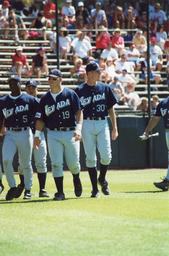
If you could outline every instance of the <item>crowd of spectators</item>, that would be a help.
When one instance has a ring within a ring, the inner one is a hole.
[[[72,54],[74,67],[70,69],[72,76],[77,77],[86,81],[86,75],[84,67],[90,60],[95,60],[103,70],[101,73],[100,80],[110,84],[113,90],[121,103],[127,104],[135,109],[137,108],[136,104],[139,100],[133,100],[128,96],[136,95],[135,88],[138,82],[138,76],[135,71],[141,71],[140,78],[147,84],[147,46],[149,43],[150,53],[150,77],[155,84],[159,84],[161,80],[160,72],[163,67],[163,56],[165,56],[167,61],[167,73],[169,82],[169,35],[168,18],[162,0],[161,4],[154,0],[150,0],[149,11],[150,42],[147,42],[146,31],[147,33],[147,17],[146,0],[129,1],[121,6],[118,5],[119,1],[113,0],[105,1],[76,1],[76,5],[73,5],[71,0],[65,0],[62,6],[58,11],[59,42],[60,58],[67,60],[69,52]],[[33,0],[31,6],[24,5],[24,1],[15,0],[7,1],[0,1],[0,28],[3,28],[2,33],[2,38],[7,39],[9,34],[13,33],[15,41],[26,40],[30,38],[35,38],[40,37],[44,40],[50,40],[50,45],[53,52],[57,52],[56,7],[55,1],[49,0],[42,2],[38,0]],[[32,68],[26,67],[27,71],[26,75],[34,74],[40,79],[42,71],[47,74],[48,69],[47,64],[47,59],[43,57],[43,65],[35,67],[33,59],[31,64]],[[24,23],[23,17],[30,15],[34,17],[28,29]],[[21,69],[18,63],[12,67],[21,77],[22,71],[25,61]],[[140,99],[138,110],[144,105],[146,110],[146,99]],[[45,56],[45,49],[43,48],[41,54]],[[16,51],[15,55],[19,56],[19,52]],[[40,54],[40,50],[36,55]]]

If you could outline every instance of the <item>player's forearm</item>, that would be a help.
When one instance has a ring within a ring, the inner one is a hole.
[[[42,130],[44,126],[44,122],[41,120],[37,119],[36,122],[36,130],[38,131],[42,131]]]
[[[157,124],[161,117],[155,116],[153,116],[150,120],[145,130],[144,134],[148,134]]]
[[[109,114],[114,131],[115,130],[117,130],[117,124],[116,120],[116,116],[113,106],[110,110],[109,108]]]
[[[82,124],[83,122],[83,114],[82,110],[78,110],[76,113],[76,120],[77,124]]]

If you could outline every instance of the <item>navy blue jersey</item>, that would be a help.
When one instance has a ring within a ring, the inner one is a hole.
[[[5,124],[4,122],[5,127],[16,127],[14,128],[21,127],[27,127],[31,126],[31,124],[33,117],[34,117],[37,110],[37,106],[38,104],[34,97],[23,93],[20,96],[15,99],[7,95],[1,98],[0,99],[0,122],[2,122],[5,118]]]
[[[85,118],[94,116],[97,117],[103,117],[108,116],[108,110],[114,106],[117,102],[117,100],[114,95],[110,87],[106,84],[99,82],[94,86],[90,86],[86,83],[84,83],[78,86],[75,90],[75,91],[78,95],[81,101],[82,107],[82,109],[84,113],[84,120]]]
[[[36,117],[32,116],[32,121],[30,127],[34,135],[36,129],[35,126],[35,118]],[[40,99],[39,98],[35,98],[36,102],[37,100],[37,105],[39,105]],[[39,108],[37,106],[37,112]]]
[[[81,107],[80,101],[77,95],[73,90],[66,88],[64,88],[56,97],[56,102],[53,98],[50,91],[49,91],[44,95],[42,97],[40,101],[40,109],[38,113],[37,111],[36,118],[40,119],[45,123],[46,127],[50,129],[62,127],[72,127],[76,125],[76,113]]]
[[[154,115],[157,116],[162,117],[164,121],[164,127],[165,129],[169,129],[169,97],[167,97],[167,98],[161,101],[156,108]]]

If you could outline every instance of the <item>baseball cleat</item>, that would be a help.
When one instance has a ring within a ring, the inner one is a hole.
[[[47,190],[44,189],[40,190],[39,195],[39,197],[49,197],[49,194],[45,191]]]
[[[0,186],[0,195],[4,189],[4,187],[2,183]]]
[[[12,200],[13,198],[17,198],[19,193],[18,194],[18,189],[15,187],[13,187],[9,189],[6,195],[6,200]]]
[[[15,198],[19,198],[21,195],[24,189],[24,185],[23,187],[20,183],[17,187],[18,193],[17,197]]]
[[[64,193],[55,193],[53,200],[60,201],[65,200],[65,196]]]
[[[163,190],[164,191],[168,191],[169,189],[169,180],[165,178],[165,180],[164,178],[162,182],[154,182],[154,185],[158,188]]]
[[[32,198],[32,194],[31,194],[30,190],[25,190],[23,199],[31,199]]]
[[[74,181],[74,189],[75,187],[74,192],[76,196],[76,197],[80,197],[82,193],[82,187],[80,179],[78,180],[80,181],[75,183]]]
[[[105,195],[110,195],[110,190],[108,184],[108,183],[105,179],[102,183],[98,178],[98,183],[101,187],[102,193]]]
[[[91,198],[99,198],[100,196],[99,191],[94,191],[94,190],[90,193],[92,193],[91,196]]]

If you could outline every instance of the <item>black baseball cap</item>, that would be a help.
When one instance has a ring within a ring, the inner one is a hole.
[[[56,69],[52,69],[51,71],[50,69],[48,76],[57,77],[55,78],[62,77],[62,74],[60,70]]]
[[[26,82],[26,87],[33,86],[37,87],[37,84],[35,80],[31,79]]]
[[[124,69],[121,71],[127,73],[127,71],[128,70]]]
[[[13,79],[14,80],[15,80],[21,83],[21,78],[17,75],[12,75],[12,77],[11,75],[7,81],[8,82]]]
[[[100,68],[98,64],[94,61],[92,61],[86,65],[86,72],[95,71],[100,71],[104,69],[102,68]]]

